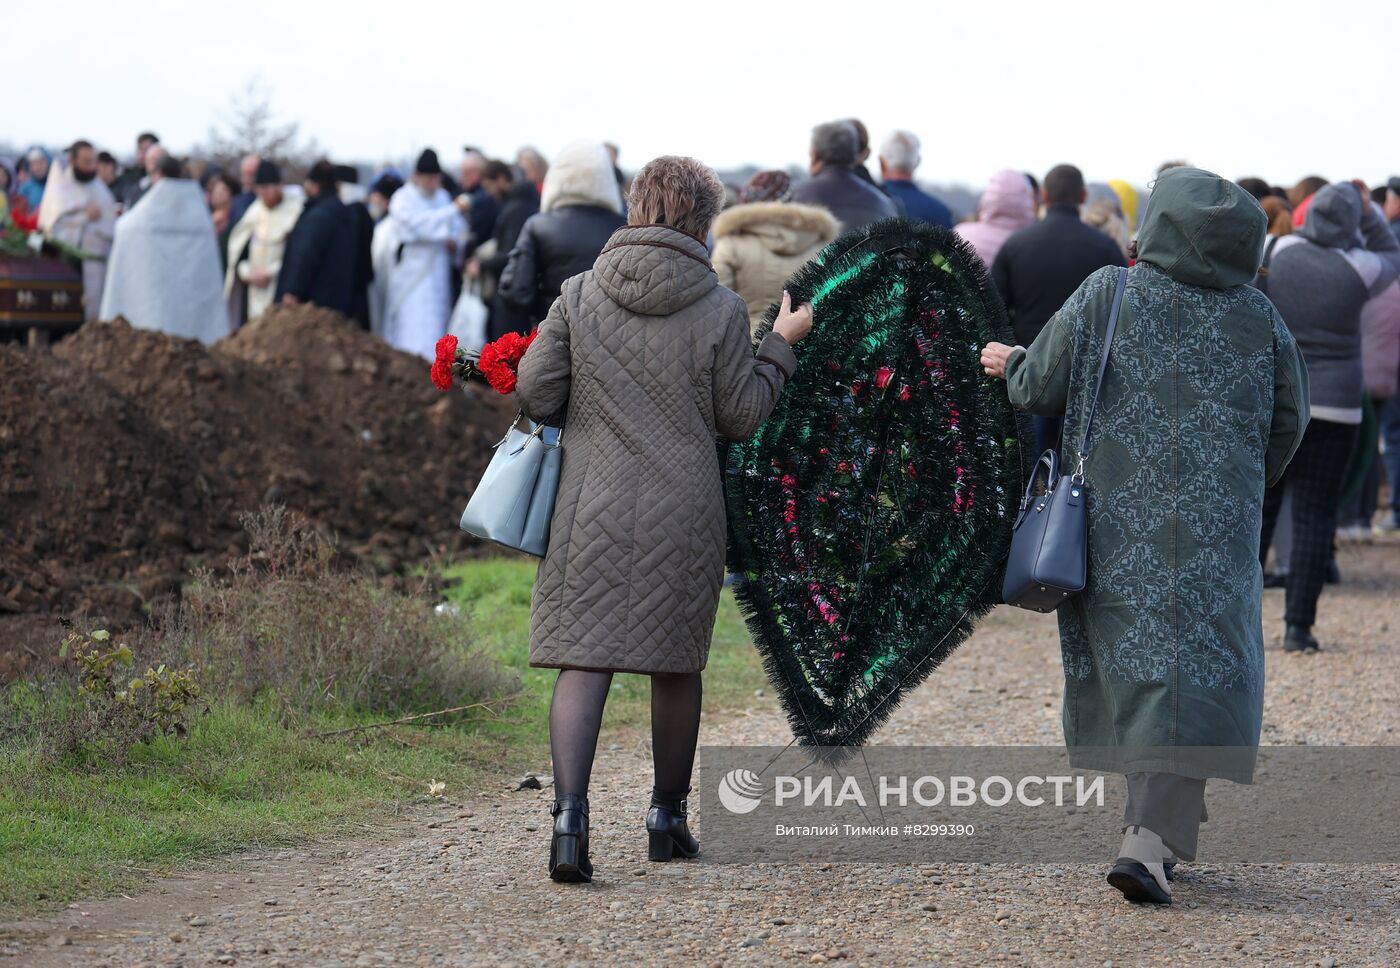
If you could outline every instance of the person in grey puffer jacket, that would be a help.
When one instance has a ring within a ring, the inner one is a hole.
[[[1361,312],[1366,303],[1400,277],[1400,243],[1371,203],[1368,189],[1360,182],[1328,185],[1313,196],[1303,226],[1293,235],[1278,239],[1255,285],[1272,300],[1301,349],[1309,373],[1312,420],[1284,480],[1266,494],[1260,556],[1266,558],[1286,487],[1293,489],[1293,543],[1287,581],[1285,648],[1290,651],[1316,651],[1319,645],[1311,630],[1331,551],[1346,468],[1362,419],[1363,370],[1361,355]]]

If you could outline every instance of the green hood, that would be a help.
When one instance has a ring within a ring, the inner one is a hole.
[[[1268,220],[1259,204],[1249,193],[1233,183],[1205,170],[1190,168],[1173,168],[1162,174],[1153,187],[1139,234],[1138,261],[1150,263],[1181,283],[1218,289],[1224,289],[1249,283],[1259,271]]]

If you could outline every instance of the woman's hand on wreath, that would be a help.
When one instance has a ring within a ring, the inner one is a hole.
[[[792,310],[790,293],[784,291],[780,308],[772,330],[792,346],[810,333],[813,323],[813,311],[810,303],[803,303],[796,310]]]

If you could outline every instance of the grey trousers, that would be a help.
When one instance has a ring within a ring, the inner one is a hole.
[[[1143,826],[1156,833],[1177,857],[1184,860],[1195,860],[1200,823],[1208,819],[1204,798],[1206,781],[1168,773],[1139,772],[1126,774],[1128,793],[1123,826]]]

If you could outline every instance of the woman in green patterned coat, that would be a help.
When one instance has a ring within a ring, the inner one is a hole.
[[[1168,880],[1176,858],[1194,858],[1207,776],[1251,782],[1261,725],[1264,666],[1258,553],[1264,489],[1279,479],[1300,441],[1308,419],[1307,376],[1294,340],[1268,299],[1249,285],[1260,264],[1267,220],[1254,198],[1231,182],[1200,169],[1179,168],[1162,174],[1149,199],[1106,373],[1086,473],[1089,486],[1089,586],[1081,596],[1058,609],[1066,685],[1062,723],[1075,767],[1125,773],[1129,781],[1124,846],[1108,880],[1132,900],[1170,903]],[[1028,349],[990,344],[982,356],[988,374],[1006,377],[1012,405],[1039,415],[1067,414],[1062,457],[1070,468],[1081,439],[1119,271],[1108,267],[1089,277]]]

